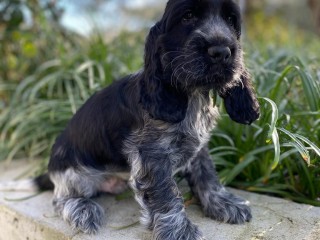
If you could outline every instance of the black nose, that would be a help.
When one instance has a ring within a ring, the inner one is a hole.
[[[231,51],[229,47],[215,46],[213,46],[208,48],[208,53],[210,57],[214,63],[222,62],[226,62],[231,56]]]

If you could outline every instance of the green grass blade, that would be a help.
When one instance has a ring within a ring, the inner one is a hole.
[[[299,70],[299,73],[301,77],[303,86],[304,94],[310,107],[311,111],[318,111],[320,108],[320,93],[319,86],[312,78],[309,73],[305,72],[306,71]]]
[[[218,133],[216,132],[212,134],[211,138],[216,137],[222,138],[226,140],[230,145],[231,146],[233,146],[234,148],[235,144],[232,138],[226,134],[222,133]]]
[[[258,159],[253,155],[248,155],[244,156],[234,168],[230,170],[230,171],[226,177],[225,179],[222,179],[225,184],[227,184],[231,182],[235,177],[243,171],[243,169],[247,167],[251,163]]]
[[[268,143],[272,142],[270,141],[272,140],[274,148],[274,158],[273,163],[271,167],[271,170],[274,170],[277,166],[280,160],[280,143],[278,134],[277,129],[276,127],[279,116],[278,115],[278,109],[276,104],[275,103],[275,102],[268,98],[260,98],[263,100],[269,104],[270,104],[272,112],[271,113],[271,118],[270,129],[269,129],[267,138],[266,142]],[[271,173],[270,171],[269,174]]]
[[[272,136],[276,130],[276,126],[278,119],[278,109],[276,104],[275,103],[275,102],[268,98],[259,98],[270,104],[272,112],[271,117],[270,129],[269,129],[267,138],[267,142],[270,142],[272,140]]]
[[[273,163],[271,169],[272,170],[274,170],[277,166],[280,160],[280,143],[278,133],[276,129],[275,128],[272,134],[272,141],[274,145],[274,158]]]
[[[286,78],[286,77],[291,71],[295,69],[295,66],[287,66],[283,71],[278,79],[277,78],[276,84],[272,90],[270,94],[269,98],[274,99],[279,99],[279,97],[283,97],[283,92],[284,94],[283,87],[283,82]]]
[[[299,152],[302,158],[310,165],[310,156],[308,151],[301,141],[298,139],[296,135],[283,128],[279,128],[280,131],[284,133],[288,136],[294,141],[290,143],[299,151]]]
[[[309,145],[316,154],[320,157],[320,148],[315,144],[305,137],[298,134],[295,134],[295,137],[302,140],[303,141]]]
[[[69,102],[70,102],[71,110],[73,114],[76,113],[77,109],[74,93],[74,91],[71,85],[70,81],[65,81],[65,86],[67,91]]]

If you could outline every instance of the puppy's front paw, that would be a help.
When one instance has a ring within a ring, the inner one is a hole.
[[[251,209],[248,205],[248,201],[241,198],[230,193],[223,189],[218,192],[212,192],[209,198],[209,204],[204,207],[205,215],[215,220],[232,224],[242,224],[248,222],[252,219]]]
[[[196,225],[192,224],[190,220],[185,216],[187,215],[179,213],[174,215],[166,215],[158,216],[154,227],[152,240],[205,240],[201,232]]]

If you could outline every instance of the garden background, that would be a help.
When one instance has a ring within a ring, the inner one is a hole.
[[[12,160],[27,159],[39,162],[39,173],[45,169],[53,142],[82,103],[92,94],[120,77],[138,70],[143,66],[143,54],[144,40],[149,28],[160,16],[166,1],[144,0],[69,0],[1,0],[0,6],[0,161],[6,161],[9,165]],[[298,0],[270,1],[239,0],[244,14],[244,22],[243,43],[246,63],[252,74],[261,105],[261,118],[250,126],[243,126],[231,121],[224,112],[223,104],[218,100],[222,116],[210,142],[210,150],[223,183],[245,190],[269,194],[320,206],[320,28],[320,0]]]

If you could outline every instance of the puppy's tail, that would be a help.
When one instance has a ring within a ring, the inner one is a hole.
[[[13,181],[4,182],[0,182],[0,191],[41,191],[52,190],[54,189],[54,185],[50,179],[48,173],[45,173],[45,174],[38,176],[35,178]]]

